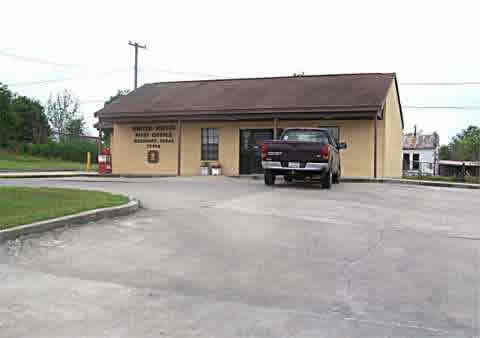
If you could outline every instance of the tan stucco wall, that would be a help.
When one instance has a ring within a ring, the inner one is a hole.
[[[165,143],[159,144],[160,148],[155,150],[159,150],[159,163],[148,163],[147,158],[147,151],[146,144],[142,143],[134,143],[135,136],[136,132],[131,127],[154,127],[171,126],[176,125],[171,123],[157,123],[155,124],[138,124],[132,125],[118,124],[114,124],[114,131],[112,139],[112,172],[115,174],[135,174],[172,175],[176,174],[177,166],[177,139],[175,130],[171,131],[175,143]]]
[[[273,121],[238,121],[234,122],[182,122],[181,157],[181,174],[186,176],[199,175],[201,159],[201,128],[219,128],[219,161],[224,175],[233,176],[239,175],[240,129],[260,129],[273,127]],[[279,120],[278,128],[297,127],[310,127],[335,126],[340,128],[340,142],[347,142],[348,148],[341,151],[342,167],[343,176],[364,177],[373,177],[373,169],[374,124],[373,120],[349,120],[329,121],[313,120],[297,121]],[[131,128],[135,126],[145,126],[145,124],[125,125],[115,124],[112,145],[113,174],[164,174],[175,175],[177,171],[177,143],[176,132],[174,143],[160,144],[160,161],[156,164],[148,163],[146,159],[146,145],[134,143],[135,133]],[[394,87],[390,91],[386,102],[385,119],[378,121],[378,177],[399,177],[401,173],[401,151],[402,133],[399,110]],[[153,124],[154,128],[162,124]]]
[[[373,175],[373,122],[366,120],[354,120],[350,121],[346,120],[337,121],[334,120],[330,121],[279,121],[279,128],[296,127],[322,127],[335,126],[340,128],[340,142],[347,142],[347,149],[341,151],[342,175],[346,176],[369,177]]]
[[[384,164],[384,170],[382,174],[383,177],[402,177],[402,152],[403,132],[400,109],[397,96],[397,90],[395,82],[393,82],[386,99],[384,117],[385,135],[384,147],[382,152],[385,159]]]
[[[184,122],[183,125],[181,166],[181,173],[186,176],[199,175],[200,171],[201,155],[201,128],[218,128],[219,136],[219,162],[222,166],[222,174],[229,176],[235,176],[239,175],[239,171],[240,151],[239,147],[240,135],[240,129],[245,128],[255,128],[260,129],[273,127],[273,123],[269,121],[258,121],[254,122]]]

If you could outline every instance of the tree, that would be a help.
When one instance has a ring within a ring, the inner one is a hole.
[[[85,121],[83,117],[79,117],[81,118],[76,118],[69,121],[66,127],[66,133],[70,136],[84,136],[85,134]]]
[[[105,103],[105,105],[109,104],[116,100],[118,98],[122,96],[128,95],[127,94],[131,91],[127,89],[119,89],[116,94],[110,97]]]
[[[19,95],[10,91],[6,86],[0,84],[0,145],[5,146],[11,143],[46,143],[50,134],[50,127],[46,116],[44,112],[44,108],[39,101],[28,97]]]
[[[67,127],[74,119],[78,118],[79,108],[79,102],[78,98],[74,96],[71,92],[65,89],[62,93],[58,93],[53,97],[51,94],[48,100],[46,113],[49,122],[54,132],[60,135],[64,135],[67,131]]]
[[[452,138],[448,146],[448,152],[444,150],[444,155],[448,154],[448,159],[452,160],[463,161],[480,161],[480,128],[472,125],[462,131]]]
[[[13,96],[12,92],[8,88],[8,87],[0,83],[0,146],[6,146],[9,142],[10,139],[14,136],[16,128],[17,123],[17,119],[15,114],[11,110],[11,100]]]
[[[441,145],[439,149],[439,159],[442,160],[447,160],[451,159],[450,149],[448,145]]]
[[[16,115],[17,121],[16,125],[17,127],[16,134],[18,142],[29,143],[43,143],[47,142],[50,132],[50,127],[46,116],[44,112],[44,108],[39,101],[23,96],[15,95],[11,101],[11,109]]]

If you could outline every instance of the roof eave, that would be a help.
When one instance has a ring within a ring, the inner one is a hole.
[[[404,122],[402,106],[400,98],[399,87],[397,78],[396,73],[393,73],[394,80],[395,82],[396,90],[396,94],[398,102],[400,113],[401,120],[402,124],[402,131],[404,128]]]
[[[127,112],[105,113],[98,111],[96,116],[100,118],[106,118],[111,119],[127,117],[141,117],[150,116],[154,117],[171,116],[191,116],[201,114],[215,115],[252,114],[262,113],[269,114],[296,113],[352,113],[377,112],[381,106],[375,105],[367,106],[357,106],[359,107],[345,106],[318,107],[290,108],[286,107],[282,108],[256,108],[234,109],[223,110],[219,109],[213,110],[206,109],[194,110],[160,111]]]

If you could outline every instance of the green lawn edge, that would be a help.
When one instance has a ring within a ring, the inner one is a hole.
[[[86,171],[86,164],[84,163],[63,160],[55,158],[50,158],[35,156],[28,154],[10,152],[0,149],[0,170],[9,170],[13,171],[18,170],[73,170]],[[92,163],[91,170],[97,170],[97,165]]]
[[[129,197],[122,195],[99,191],[91,190],[60,188],[37,188],[13,186],[0,186],[0,231],[3,230],[32,223],[80,213],[86,211],[123,205],[129,202]]]

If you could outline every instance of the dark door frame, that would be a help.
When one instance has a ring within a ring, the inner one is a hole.
[[[245,152],[241,151],[244,145],[242,138],[243,134],[242,132],[246,131],[261,132],[271,132],[271,137],[273,140],[274,136],[274,128],[240,128],[239,137],[239,173],[240,175],[244,175],[251,174],[251,172],[245,173],[245,167],[246,163],[242,163],[242,157],[244,160],[245,156]],[[250,134],[249,138],[252,137]],[[250,139],[249,141],[248,145],[249,143],[250,145]]]

